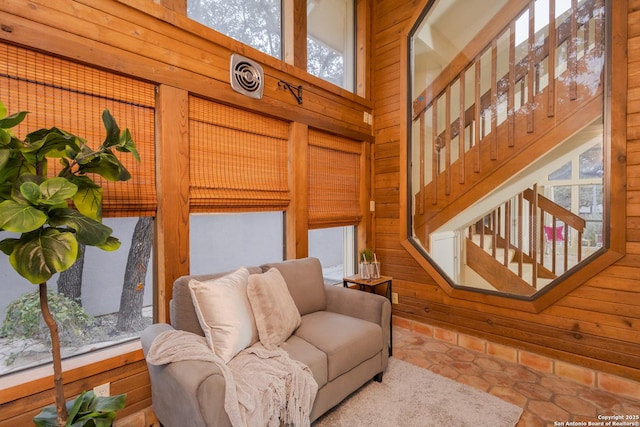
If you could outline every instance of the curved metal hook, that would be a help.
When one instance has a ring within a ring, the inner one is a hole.
[[[298,104],[302,104],[302,85],[296,86],[294,86],[284,81],[280,80],[278,83],[278,87],[283,87],[284,89],[288,89],[291,94],[295,97],[298,103]],[[294,91],[295,88],[295,93]]]

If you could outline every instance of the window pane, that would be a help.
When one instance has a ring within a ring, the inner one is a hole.
[[[103,223],[113,229],[113,235],[121,241],[121,247],[117,251],[106,252],[94,247],[86,247],[84,260],[65,272],[55,275],[48,281],[49,305],[54,317],[59,313],[65,315],[58,318],[63,358],[85,353],[136,338],[141,330],[152,322],[153,269],[151,253],[153,249],[153,217],[104,218]],[[51,362],[49,330],[41,319],[39,304],[30,305],[31,301],[37,301],[38,288],[19,276],[10,265],[7,257],[0,257],[0,280],[5,286],[0,287],[0,318],[2,325],[0,332],[0,375]],[[71,271],[76,271],[80,279],[75,281]],[[16,302],[15,309],[8,309],[12,302]],[[2,238],[9,237],[9,233],[2,232]],[[127,269],[128,264],[137,268]],[[137,243],[132,245],[133,238]]]
[[[564,208],[568,210],[571,210],[572,187],[567,185],[568,186],[556,186],[551,188],[552,192],[552,196],[551,198],[555,203]]]
[[[553,172],[548,176],[549,181],[566,180],[571,179],[572,175],[572,163],[568,162],[560,168]]]
[[[234,270],[242,266],[257,266],[264,263],[275,262],[283,260],[284,237],[283,226],[283,212],[260,212],[255,213],[195,214],[190,215],[190,274],[204,274],[229,271]]]
[[[344,226],[309,230],[309,256],[315,257],[320,260],[323,270],[323,276],[326,284],[333,284],[342,283],[342,279],[346,276],[355,274],[354,260],[355,258],[355,226]]]
[[[197,21],[236,40],[240,41],[276,58],[281,58],[281,2],[277,0],[265,0],[258,2],[239,0],[187,0],[187,13],[188,17]]]
[[[580,179],[594,178],[599,179],[603,177],[603,160],[602,145],[598,144],[580,155],[579,169],[580,171]]]
[[[355,32],[354,4],[353,0],[307,0],[307,64],[308,72],[343,88],[353,91],[354,87],[354,54]],[[331,23],[331,30],[327,31],[327,23]]]

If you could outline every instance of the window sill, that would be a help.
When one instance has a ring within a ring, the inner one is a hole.
[[[122,366],[144,359],[139,338],[122,344],[116,345],[67,359],[62,362],[63,378],[65,384]],[[52,364],[45,365],[7,375],[2,378],[2,387],[0,387],[0,405],[45,390],[53,388],[53,379]]]

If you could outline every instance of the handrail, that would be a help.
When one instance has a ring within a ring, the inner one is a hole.
[[[553,279],[582,261],[582,237],[586,224],[585,220],[538,193],[537,184],[503,203],[474,223],[465,228],[471,241],[473,235],[479,236],[476,245],[487,252],[500,263],[536,289],[540,278]],[[573,231],[577,234],[576,258],[569,261],[569,237]],[[545,239],[545,227],[552,227],[553,232],[550,240]],[[563,262],[560,266],[557,261],[557,253],[561,249],[563,256]],[[524,277],[526,264],[531,277]],[[513,257],[508,257],[509,250],[514,253]],[[486,247],[486,242],[490,242],[491,247]],[[500,255],[497,249],[502,249]],[[557,233],[558,228],[562,233]]]
[[[551,200],[540,194],[537,194],[538,201],[538,205],[542,211],[548,213],[574,229],[583,232],[587,222],[581,217],[575,214],[569,210],[557,204]],[[524,198],[530,202],[533,202],[534,193],[532,189],[526,189],[523,193]]]

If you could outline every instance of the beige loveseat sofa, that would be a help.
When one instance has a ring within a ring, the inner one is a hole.
[[[371,379],[381,380],[388,363],[391,307],[389,301],[384,296],[324,284],[320,262],[315,258],[304,258],[248,268],[250,274],[262,274],[272,268],[279,270],[301,316],[301,324],[282,346],[292,359],[298,360],[310,368],[319,387],[310,415],[312,422]],[[148,364],[152,389],[152,403],[155,414],[165,427],[209,426],[230,426],[230,421],[224,409],[225,382],[219,368],[215,364],[202,361],[181,361],[161,366]],[[227,273],[209,275],[185,276],[175,280],[170,306],[171,324],[153,324],[141,334],[143,350],[146,356],[154,338],[162,332],[173,328],[204,335],[195,310],[188,284],[191,278],[202,281],[221,277]]]

